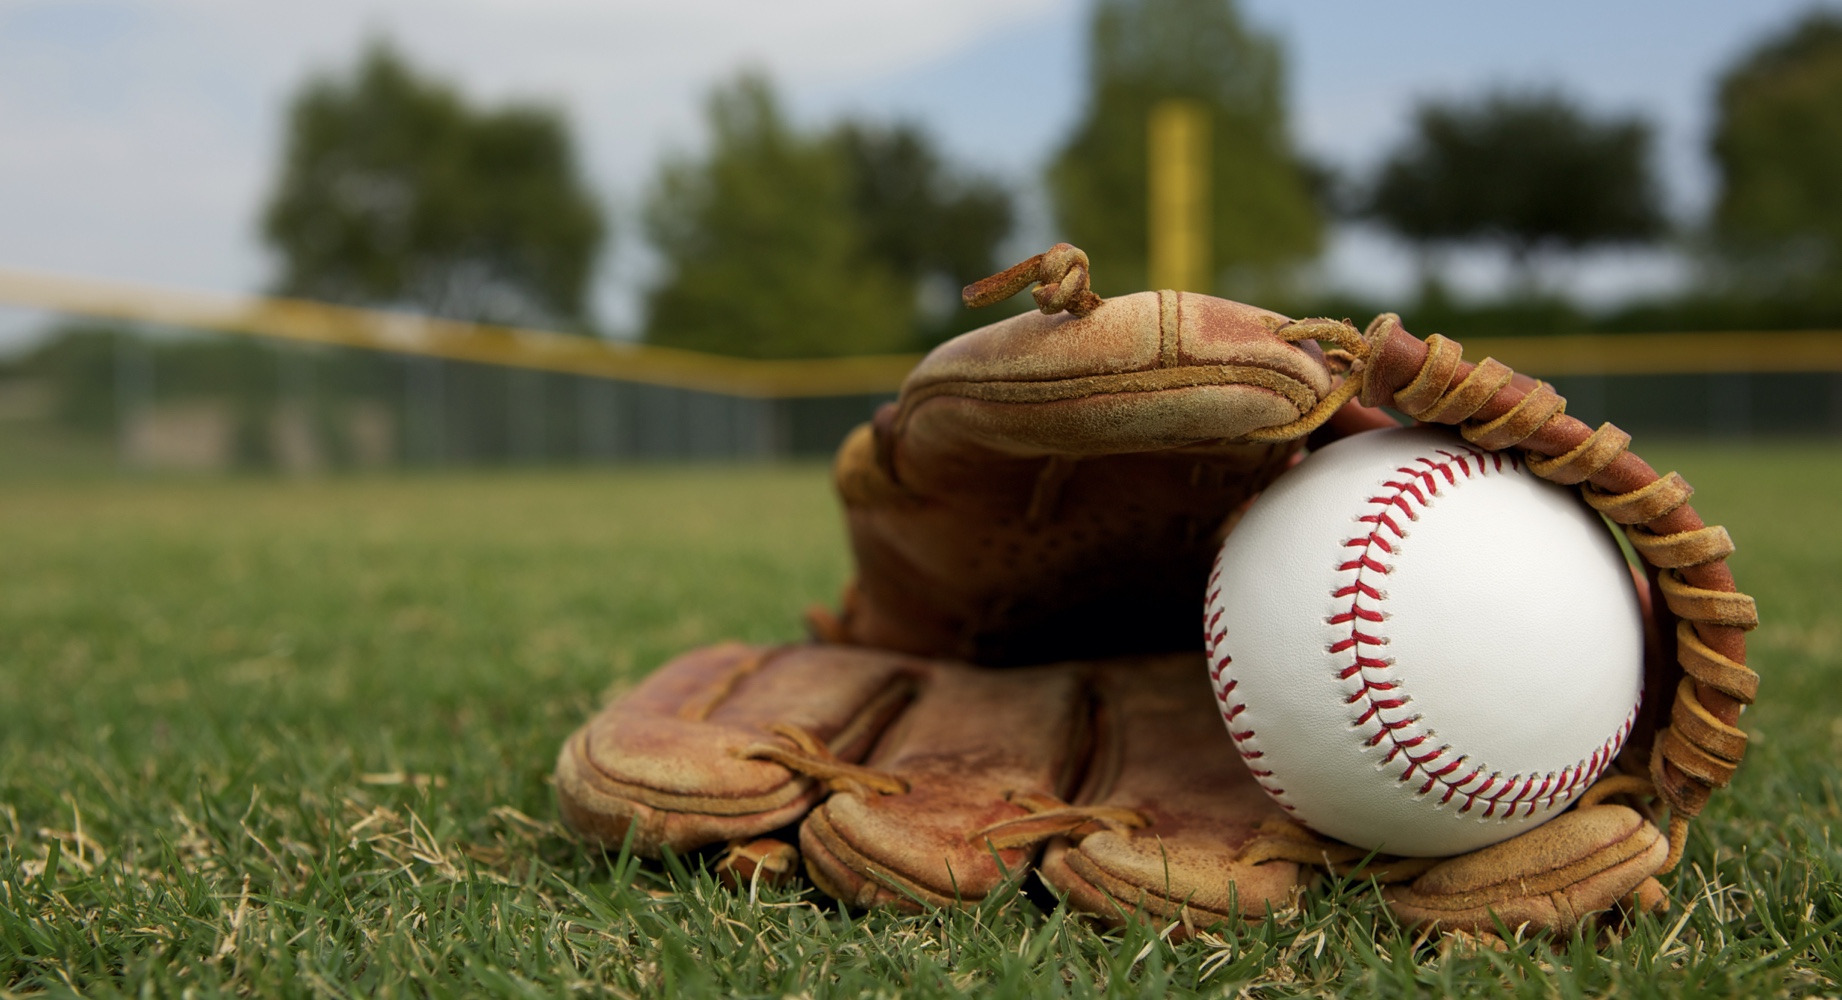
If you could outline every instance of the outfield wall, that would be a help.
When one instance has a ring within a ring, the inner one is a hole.
[[[597,462],[693,459],[761,459],[827,455],[846,432],[892,396],[918,355],[798,360],[738,359],[551,332],[457,323],[427,317],[282,299],[218,296],[0,269],[0,302],[106,323],[94,344],[80,345],[60,370],[61,387],[0,384],[0,400],[47,399],[46,411],[107,427],[128,464],[201,468],[270,466],[305,471],[350,466]],[[1495,357],[1522,371],[1548,378],[1570,402],[1570,412],[1592,424],[1606,419],[1644,436],[1842,436],[1842,331],[1589,335],[1465,339],[1468,358]],[[90,416],[70,413],[72,394],[89,395]]]
[[[33,386],[23,397],[38,403],[38,412],[19,415],[59,419],[99,435],[114,435],[123,464],[136,467],[189,469],[272,468],[303,473],[350,467],[592,463],[685,460],[759,460],[823,456],[894,393],[766,398],[442,359],[189,333],[172,336],[97,331],[103,343],[81,344],[84,353],[58,387]],[[86,396],[72,413],[55,413],[56,404],[74,391]]]

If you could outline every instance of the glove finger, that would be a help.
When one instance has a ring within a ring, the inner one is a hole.
[[[1031,806],[1064,796],[1084,755],[1085,668],[1077,664],[998,671],[943,667],[934,674],[868,764],[878,772],[896,778],[903,790],[888,795],[867,787],[844,786],[810,814],[800,829],[801,848],[814,884],[841,901],[858,906],[893,905],[908,910],[978,901],[1030,867],[1041,841],[1011,847],[1005,837],[985,835],[991,828],[1031,815]]]
[[[1511,930],[1525,925],[1562,932],[1634,895],[1650,909],[1660,905],[1660,891],[1651,878],[1664,864],[1669,844],[1657,828],[1630,809],[1616,804],[1580,807],[1515,838],[1438,864],[1410,883],[1386,888],[1382,894],[1397,914],[1409,924],[1449,930],[1488,931],[1500,922]]]
[[[1109,665],[1098,678],[1099,720],[1096,758],[1076,804],[1134,811],[1147,821],[1139,828],[1093,826],[1051,843],[1041,867],[1041,876],[1073,906],[1117,925],[1135,913],[1159,923],[1178,919],[1189,929],[1288,908],[1295,902],[1300,866],[1288,860],[1248,865],[1235,860],[1265,821],[1282,815],[1242,764],[1216,709],[1202,656],[1186,654],[1138,664]]]
[[[785,744],[776,727],[792,726],[816,739],[830,757],[847,764],[861,759],[908,701],[930,664],[888,653],[848,648],[800,646],[772,648],[729,643],[688,653],[662,667],[632,691],[615,700],[565,742],[554,773],[564,823],[587,840],[618,849],[631,833],[634,852],[655,858],[664,846],[681,853],[724,841],[752,837],[797,822],[826,792],[819,780],[773,760],[749,755],[752,748]]]

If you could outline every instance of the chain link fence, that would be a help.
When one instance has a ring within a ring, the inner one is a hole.
[[[553,333],[475,326],[406,315],[283,300],[218,298],[0,271],[0,300],[79,318],[34,354],[0,370],[0,427],[57,427],[109,442],[121,464],[135,468],[212,469],[263,468],[302,473],[341,469],[688,460],[764,460],[824,456],[893,393],[916,356],[766,362],[724,358]],[[1647,437],[1842,437],[1842,332],[1590,335],[1466,340],[1467,356],[1495,356],[1519,370],[1547,376],[1569,401],[1569,412],[1590,423],[1608,421]]]

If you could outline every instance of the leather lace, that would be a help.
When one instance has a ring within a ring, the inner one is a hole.
[[[768,730],[792,744],[755,743],[741,749],[738,754],[746,759],[763,759],[775,762],[797,773],[816,779],[835,792],[901,794],[909,791],[909,783],[895,775],[839,759],[826,744],[804,728],[795,724],[782,722],[769,725]]]
[[[1422,422],[1455,425],[1469,442],[1489,450],[1518,449],[1534,474],[1559,484],[1578,486],[1589,505],[1623,528],[1643,562],[1655,572],[1656,588],[1671,614],[1680,619],[1674,639],[1677,663],[1685,674],[1649,755],[1651,789],[1669,807],[1669,853],[1659,874],[1673,870],[1682,856],[1689,823],[1716,789],[1727,785],[1744,754],[1748,737],[1737,725],[1740,709],[1756,697],[1758,677],[1745,663],[1745,633],[1759,624],[1754,600],[1738,591],[1725,561],[1735,548],[1724,527],[1705,525],[1687,501],[1693,489],[1678,473],[1659,474],[1629,449],[1630,435],[1608,422],[1595,429],[1566,414],[1566,401],[1545,383],[1520,384],[1513,370],[1489,357],[1477,363],[1464,362],[1461,344],[1434,333],[1423,342],[1406,331],[1395,314],[1382,314],[1360,333],[1346,321],[1319,318],[1293,321],[1274,332],[1285,341],[1315,340],[1331,345],[1326,361],[1343,377],[1325,397],[1294,421],[1248,434],[1255,441],[1294,440],[1318,428],[1352,398],[1370,406],[1390,405]],[[1037,283],[1034,296],[1042,312],[1085,316],[1102,303],[1089,288],[1090,264],[1084,251],[1060,243],[1048,251],[963,289],[967,306],[989,305]],[[1002,835],[1076,819],[1057,806],[991,828]],[[1310,864],[1329,857],[1319,839],[1286,836],[1267,844],[1269,850],[1311,850]]]
[[[1705,525],[1687,502],[1693,488],[1677,473],[1659,474],[1629,450],[1630,436],[1609,422],[1593,430],[1565,413],[1565,401],[1543,382],[1522,389],[1509,368],[1489,358],[1474,365],[1462,360],[1462,346],[1435,333],[1422,344],[1403,329],[1397,316],[1385,313],[1367,329],[1362,401],[1370,405],[1390,403],[1417,420],[1456,425],[1467,440],[1487,449],[1519,448],[1537,476],[1565,485],[1578,485],[1590,506],[1624,528],[1640,558],[1654,571],[1660,597],[1679,622],[1674,638],[1678,664],[1686,675],[1676,689],[1668,723],[1660,728],[1650,755],[1650,783],[1669,810],[1669,853],[1659,874],[1672,870],[1681,860],[1690,819],[1701,811],[1713,789],[1727,785],[1745,751],[1747,736],[1737,725],[1739,708],[1755,697],[1758,676],[1746,666],[1744,633],[1759,623],[1753,598],[1738,592],[1724,562],[1735,548],[1724,527]]]
[[[1041,312],[1051,314],[1065,311],[1077,317],[1085,317],[1104,302],[1090,287],[1089,261],[1085,252],[1067,243],[1060,243],[1045,252],[963,288],[962,300],[967,307],[982,307],[1002,301],[1033,284],[1039,285],[1031,292]]]
[[[1009,802],[1026,810],[1026,814],[997,822],[976,830],[967,836],[968,842],[987,842],[996,849],[1031,847],[1058,836],[1082,837],[1103,829],[1123,833],[1149,825],[1149,819],[1137,811],[1128,808],[1091,805],[1072,805],[1052,796],[1035,793],[1021,793],[1009,796]]]
[[[1384,883],[1404,882],[1416,878],[1443,859],[1435,858],[1401,858],[1383,855],[1321,836],[1284,817],[1272,817],[1262,822],[1258,833],[1245,844],[1235,857],[1237,863],[1252,865],[1270,861],[1286,861],[1323,868],[1337,875],[1375,880]]]

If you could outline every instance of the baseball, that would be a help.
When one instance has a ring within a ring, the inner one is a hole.
[[[1443,428],[1407,428],[1357,434],[1312,454],[1260,496],[1227,539],[1211,575],[1205,615],[1211,681],[1235,745],[1260,784],[1291,817],[1322,834],[1383,853],[1406,856],[1451,856],[1504,840],[1556,816],[1592,784],[1616,756],[1633,726],[1642,692],[1643,625],[1633,578],[1609,528],[1571,489],[1539,480],[1510,452],[1486,452]]]

